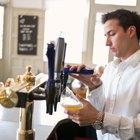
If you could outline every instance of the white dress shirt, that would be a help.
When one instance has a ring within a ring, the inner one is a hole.
[[[105,113],[105,115],[103,123],[103,129],[101,130],[97,130],[97,132],[98,140],[140,140],[140,50],[137,51],[137,52],[132,55],[126,60],[122,62],[118,59],[115,60],[107,65],[103,74],[101,78],[103,82],[102,86],[101,86],[87,94],[87,98],[98,110],[106,112]]]

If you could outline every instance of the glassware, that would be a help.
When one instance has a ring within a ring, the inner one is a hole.
[[[77,98],[72,91],[73,90],[70,90],[67,86],[65,90],[64,88],[64,92],[63,90],[61,97],[61,101],[60,104],[67,110],[77,110],[82,109],[83,105]]]
[[[74,94],[78,95],[83,98],[86,98],[87,86],[80,81],[76,79],[75,78],[71,84],[71,88],[74,93]]]

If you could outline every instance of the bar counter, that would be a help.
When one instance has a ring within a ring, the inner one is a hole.
[[[53,113],[53,115],[46,114],[46,101],[34,101],[34,105],[33,120],[33,127],[35,130],[35,140],[47,140],[47,139],[52,132],[56,125],[59,121],[64,119],[67,117],[66,114],[64,114],[63,108],[58,104],[57,111]],[[0,107],[0,140],[5,140],[3,139],[9,140],[17,140],[16,138],[17,132],[19,125],[19,112],[20,108],[16,108],[16,107],[11,109],[7,109],[1,106]]]

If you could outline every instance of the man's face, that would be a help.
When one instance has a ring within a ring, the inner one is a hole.
[[[119,58],[126,59],[128,56],[130,48],[130,38],[128,33],[126,32],[128,31],[124,31],[124,30],[119,24],[118,20],[114,19],[110,19],[112,20],[108,20],[104,25],[104,31],[106,38],[106,47],[107,45],[110,49],[110,50],[113,54],[115,56]]]

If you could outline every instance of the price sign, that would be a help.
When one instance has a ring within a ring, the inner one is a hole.
[[[36,55],[37,53],[37,38],[38,22],[38,16],[33,16],[23,15],[19,15],[18,18],[18,54],[27,55]]]

